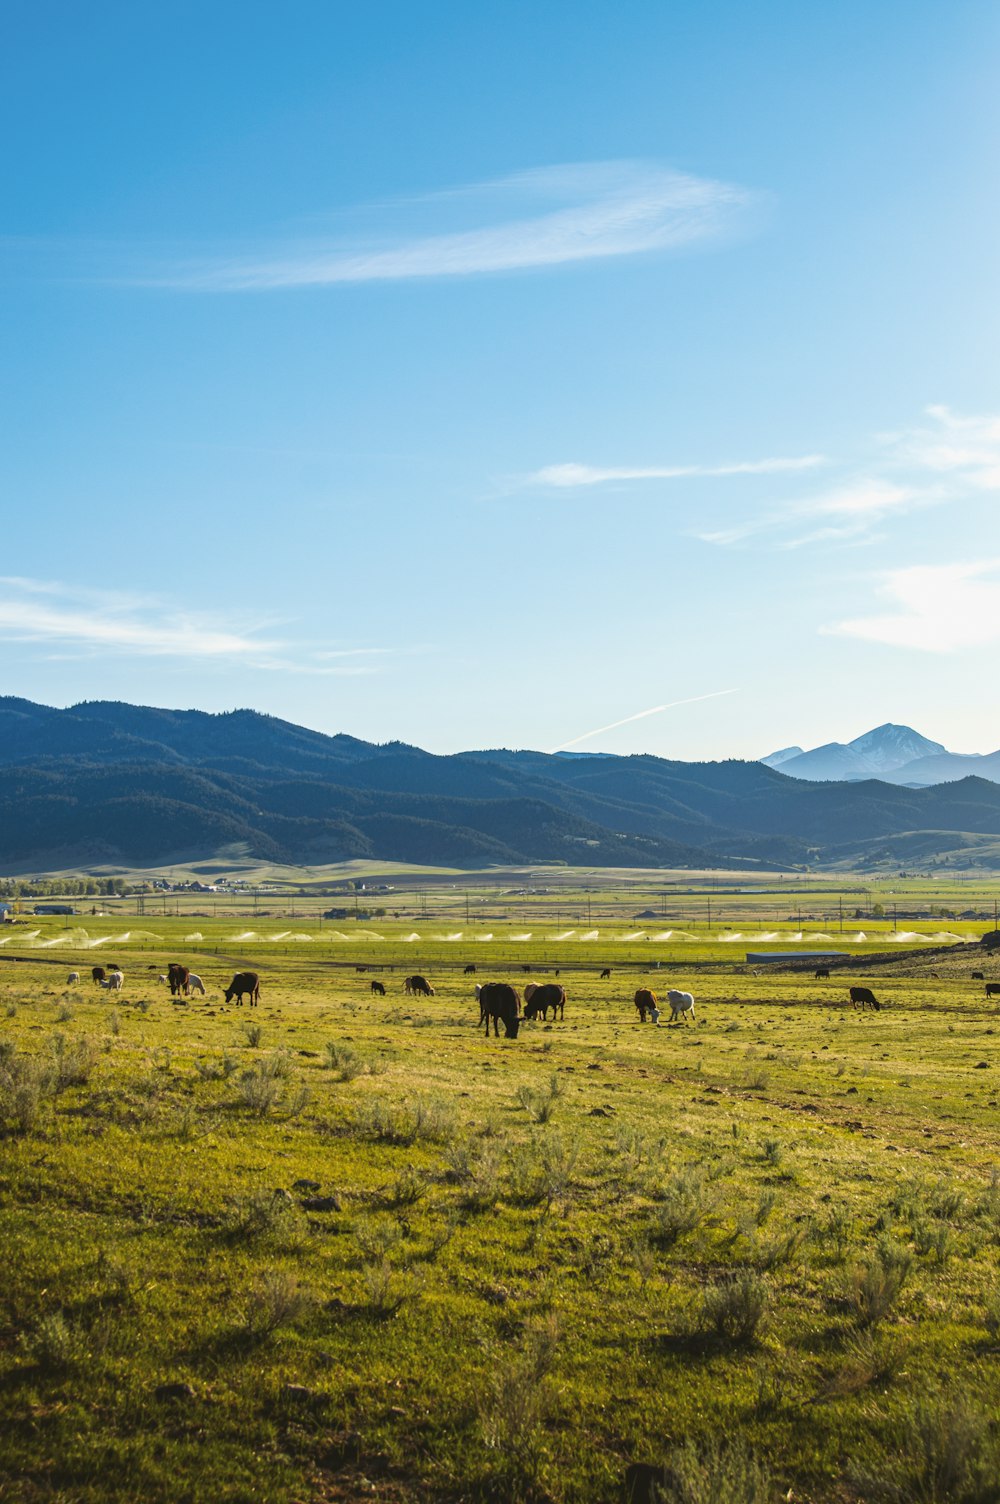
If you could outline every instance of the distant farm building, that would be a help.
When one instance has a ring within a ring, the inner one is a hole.
[[[73,906],[67,905],[49,904],[51,905],[36,905],[33,910],[34,915],[74,915],[77,911]]]
[[[331,908],[324,912],[322,917],[326,919],[331,919],[341,920],[349,918],[349,911],[345,908]]]

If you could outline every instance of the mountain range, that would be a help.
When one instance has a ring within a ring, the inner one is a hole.
[[[877,778],[885,782],[913,787],[923,787],[960,780],[971,775],[1000,783],[1000,750],[987,754],[959,754],[948,751],[943,744],[930,740],[909,727],[886,723],[846,743],[831,742],[807,751],[797,746],[783,748],[761,759],[764,764],[795,778],[818,782]]]
[[[631,867],[759,867],[919,865],[942,861],[1000,867],[1000,786],[977,776],[928,788],[899,787],[877,779],[818,783],[790,776],[757,760],[687,763],[643,755],[567,756],[499,749],[438,756],[398,741],[377,745],[345,735],[328,736],[248,709],[217,715],[100,701],[55,710],[23,699],[0,698],[0,873],[101,865],[148,866],[235,853],[267,861],[317,864],[364,858],[460,867],[547,863]]]

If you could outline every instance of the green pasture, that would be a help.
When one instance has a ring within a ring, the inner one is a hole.
[[[0,962],[0,1237],[5,1275],[0,1331],[0,1498],[30,1501],[526,1500],[576,1504],[622,1499],[629,1467],[671,1465],[660,1497],[690,1504],[760,1501],[997,1500],[1000,1387],[1000,1181],[997,1176],[1000,1012],[970,970],[1000,978],[1000,965],[899,947],[901,962],[826,980],[785,972],[749,975],[732,943],[515,938],[521,919],[491,920],[492,941],[445,940],[440,924],[371,923],[383,938],[331,936],[326,923],[148,914],[109,924],[90,915],[15,925]],[[483,1036],[472,983],[552,967],[552,951],[569,994],[564,1021],[523,1023],[517,1041]],[[697,1022],[640,1026],[631,998],[636,986],[693,990]],[[156,977],[175,956],[204,976],[210,995],[176,1004]],[[224,1007],[219,987],[239,964],[261,973],[260,1007]],[[88,966],[113,958],[126,970],[120,997],[92,985]],[[867,981],[886,1005],[877,1014],[846,1007],[847,982]],[[403,996],[404,971],[422,971],[436,988],[430,1001]],[[311,940],[233,938],[266,932],[310,933]]]

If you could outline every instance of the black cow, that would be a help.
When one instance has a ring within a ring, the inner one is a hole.
[[[489,1037],[490,1021],[492,1019],[495,1038],[499,1036],[498,1021],[503,1020],[505,1027],[505,1033],[508,1038],[517,1038],[520,1020],[519,1015],[519,999],[516,990],[507,983],[486,983],[481,989],[479,996],[481,1011],[481,1021],[485,1018],[485,1033]]]
[[[601,979],[611,979],[611,968],[606,968],[601,971],[600,976]]]
[[[976,980],[984,980],[984,973],[980,971],[973,971],[971,974],[971,979]]]
[[[372,980],[370,986],[372,994],[382,996],[386,996],[386,990],[384,984],[378,980]]]
[[[994,983],[987,983],[985,987],[985,994],[987,998],[998,995],[1000,995],[1000,984]]]
[[[464,967],[464,975],[476,974],[477,967],[473,962]]]
[[[92,979],[94,983],[99,985],[106,980],[106,969],[102,966],[93,966],[91,970]]]
[[[404,990],[407,995],[419,995],[427,997],[431,997],[435,995],[433,988],[425,978],[417,973],[404,978]]]
[[[867,987],[854,986],[850,988],[850,1000],[854,1006],[863,1009],[866,1003],[872,1009],[879,1011],[880,1005],[873,992]]]
[[[829,968],[817,968],[814,973],[814,979],[830,978],[830,973]]]
[[[640,1021],[644,1024],[648,1011],[652,1016],[658,1012],[656,996],[650,989],[638,989],[634,996],[634,1003],[639,1013]]]
[[[235,974],[225,993],[225,1000],[228,1004],[235,999],[238,1006],[243,1006],[243,996],[248,993],[250,1006],[256,1006],[259,1001],[259,980],[257,974],[250,972]]]
[[[566,996],[565,989],[559,984],[550,983],[537,986],[529,985],[525,990],[525,1018],[535,1019],[540,1012],[543,1019],[547,1018],[548,1008],[552,1007],[553,1021],[558,1013],[561,1019],[564,1015]]]

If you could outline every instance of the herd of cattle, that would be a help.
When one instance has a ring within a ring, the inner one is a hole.
[[[521,1019],[547,1021],[550,1008],[553,1020],[565,1018],[566,989],[558,983],[526,983],[522,994],[508,982],[489,982],[475,986],[475,997],[480,1006],[480,1020],[488,1038],[492,1021],[494,1036],[499,1036],[499,1022],[503,1022],[507,1037],[516,1039]],[[169,986],[173,998],[185,998],[195,993],[208,996],[202,978],[180,963],[170,963],[158,981]],[[237,972],[224,990],[225,1001],[242,1007],[245,996],[252,1007],[258,1005],[260,993],[259,978],[255,972]],[[669,988],[664,999],[670,1010],[670,1024],[695,1017],[695,999],[689,992]],[[122,992],[125,974],[116,963],[91,967],[92,982],[109,991]],[[658,1027],[661,1011],[655,994],[647,988],[639,988],[633,996],[640,1023],[649,1020]],[[850,1003],[856,1008],[879,1011],[882,1006],[872,990],[865,986],[849,987]],[[423,975],[413,974],[404,978],[404,991],[407,996],[435,997],[435,989]],[[373,995],[386,996],[384,982],[374,978],[369,984]],[[1000,996],[1000,983],[985,983],[985,997]],[[81,973],[74,971],[67,976],[67,986],[79,983]],[[822,967],[815,972],[816,978],[829,978],[829,971]],[[475,974],[476,966],[466,965],[465,974]],[[984,980],[982,972],[974,972],[973,979]],[[610,978],[610,968],[601,972],[602,978]]]
[[[166,974],[160,974],[159,982],[169,986],[172,997],[187,997],[195,993],[207,997],[207,990],[201,977],[179,963],[169,963]],[[223,989],[226,1002],[242,1006],[244,997],[248,996],[251,1007],[259,1002],[259,979],[257,974],[252,972],[236,973],[228,986]],[[93,983],[106,990],[121,992],[124,986],[124,973],[120,967],[112,964],[107,967],[96,965],[90,969]],[[72,971],[67,978],[67,986],[80,983],[80,972]]]

